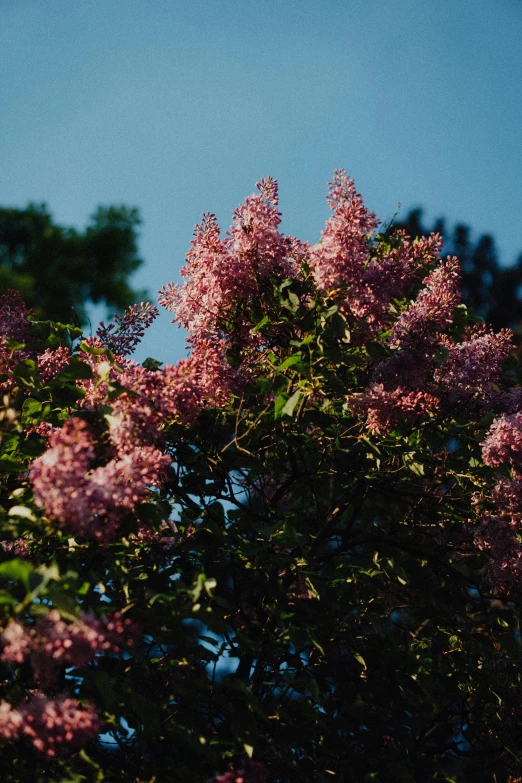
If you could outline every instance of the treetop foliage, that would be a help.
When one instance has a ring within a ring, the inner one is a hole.
[[[59,322],[84,324],[88,321],[84,305],[88,302],[106,304],[108,308],[122,310],[144,294],[132,290],[127,279],[144,263],[138,256],[136,229],[140,222],[138,210],[125,207],[99,207],[84,232],[55,225],[45,206],[30,204],[25,210],[0,208],[0,295],[12,289],[20,292],[26,304],[37,318],[51,318]]]
[[[403,231],[381,230],[344,171],[337,171],[328,191],[331,215],[316,247],[280,233],[276,181],[266,179],[234,214],[232,230],[223,238],[212,214],[197,225],[183,273],[184,285],[165,285],[159,300],[187,330],[191,355],[176,365],[132,361],[132,348],[158,311],[149,305],[136,306],[86,340],[77,327],[33,320],[16,293],[0,300],[1,431],[0,722],[4,781],[239,783],[490,781],[517,779],[522,751],[519,613],[522,584],[522,393],[511,331],[494,332],[462,304],[458,260],[440,258],[441,236],[412,239]]]

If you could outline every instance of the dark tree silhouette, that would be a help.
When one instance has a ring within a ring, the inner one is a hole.
[[[447,229],[445,220],[439,219],[430,228],[423,223],[423,210],[418,208],[409,212],[404,221],[393,222],[394,227],[404,229],[409,236],[416,237],[425,236],[435,231],[441,234],[444,240],[444,253],[458,256],[462,269],[462,293],[464,302],[496,329],[507,327],[513,329],[518,344],[522,343],[522,253],[513,265],[506,267],[500,265],[492,235],[483,234],[477,241],[473,240],[470,228],[463,224],[457,224],[452,231]]]
[[[87,320],[85,305],[90,302],[106,304],[108,308],[123,309],[146,293],[131,289],[128,279],[143,263],[137,252],[137,227],[140,222],[138,210],[122,206],[99,207],[83,232],[55,224],[45,205],[29,204],[26,209],[0,208],[0,295],[10,289],[18,290],[36,316],[66,323],[78,321],[84,325]]]

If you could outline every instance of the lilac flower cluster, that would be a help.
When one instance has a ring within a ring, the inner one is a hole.
[[[70,362],[71,353],[68,347],[60,347],[56,349],[47,349],[37,357],[37,362],[40,372],[41,380],[46,383],[56,377]]]
[[[428,276],[424,281],[424,287],[420,291],[416,299],[404,313],[400,315],[393,326],[390,338],[390,345],[395,348],[407,348],[418,351],[420,347],[425,349],[433,346],[442,330],[452,322],[452,312],[461,301],[459,286],[460,280],[460,268],[457,258],[448,258],[447,262],[442,262]]]
[[[516,413],[511,415],[498,418],[493,423],[486,438],[482,443],[482,455],[484,462],[488,465],[496,467],[506,463],[522,467],[522,413]]]
[[[480,523],[475,542],[478,549],[489,552],[487,571],[493,585],[509,592],[515,586],[519,587],[522,583],[522,547],[520,538],[522,534],[522,476],[519,471],[522,466],[522,412],[498,418],[493,422],[485,439],[481,444],[484,463],[492,467],[511,466],[511,477],[500,476],[488,497],[476,499],[489,501],[492,510],[484,509],[480,510]]]
[[[186,282],[182,287],[171,283],[160,291],[159,302],[175,314],[177,323],[185,328],[195,345],[201,340],[215,338],[241,301],[249,301],[260,294],[260,281],[273,274],[283,277],[295,277],[309,246],[279,232],[278,190],[276,181],[270,178],[256,184],[259,193],[249,197],[234,213],[233,224],[226,239],[222,240],[215,215],[205,214],[202,224],[196,226],[194,238],[186,258],[187,265],[180,271]]]
[[[448,354],[448,358],[435,371],[434,378],[446,395],[449,405],[463,405],[469,410],[479,414],[500,408],[510,407],[509,396],[498,389],[502,374],[502,364],[513,352],[513,333],[506,328],[496,333],[485,325],[480,324],[466,330],[464,338],[461,342],[455,342],[448,336],[443,336],[441,344]]]
[[[229,770],[221,774],[216,774],[209,783],[266,783],[267,779],[266,767],[260,762],[248,760],[243,763],[241,768],[235,770],[231,764]]]
[[[62,429],[53,432],[49,439],[49,448],[33,462],[30,473],[35,503],[51,518],[76,533],[86,537],[106,541],[113,539],[124,515],[133,510],[136,504],[145,500],[151,486],[157,485],[170,463],[170,458],[152,446],[129,446],[104,465],[94,468],[89,467],[95,456],[95,449],[86,423],[79,418],[68,419]]]
[[[1,635],[3,648],[0,658],[4,663],[21,664],[29,660],[33,670],[35,679],[41,689],[51,687],[57,680],[61,666],[80,668],[92,663],[99,654],[119,654],[122,645],[133,645],[138,635],[138,629],[130,619],[122,617],[121,613],[112,613],[99,618],[92,614],[82,614],[71,623],[66,623],[60,616],[57,610],[53,609],[36,623],[35,627],[29,629],[14,620],[10,621]]]
[[[354,184],[344,170],[336,170],[334,174],[333,182],[329,184],[328,202],[333,214],[327,222],[322,234],[321,242],[312,249],[310,255],[310,263],[318,290],[336,289],[343,286],[346,281],[356,280],[368,258],[368,238],[377,227],[378,222],[374,214],[368,211],[364,205],[361,196],[356,192]]]
[[[119,356],[126,356],[131,354],[144,336],[145,331],[153,322],[159,314],[158,307],[142,302],[140,306],[136,305],[129,307],[122,317],[115,313],[114,320],[107,326],[101,322],[96,334],[101,343]]]
[[[14,741],[22,738],[28,740],[33,747],[50,758],[58,757],[82,748],[101,731],[102,724],[93,705],[89,702],[81,704],[75,699],[65,696],[50,698],[37,690],[29,700],[16,708],[6,701],[0,702],[0,738],[4,741]]]
[[[437,398],[423,391],[409,391],[399,387],[391,391],[386,390],[382,383],[373,383],[365,392],[352,395],[349,399],[347,405],[354,414],[366,419],[366,426],[375,434],[384,434],[394,427],[403,422],[411,422],[412,420],[425,418],[437,410],[439,402]]]
[[[0,296],[0,375],[10,375],[18,362],[31,356],[25,347],[12,347],[12,340],[22,345],[26,342],[29,319],[29,313],[21,296],[17,291],[10,290],[8,293]],[[9,391],[14,384],[10,379],[0,382],[0,392]]]

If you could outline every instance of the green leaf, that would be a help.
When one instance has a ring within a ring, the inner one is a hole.
[[[22,415],[24,419],[31,419],[36,418],[42,409],[42,402],[31,398],[27,398],[24,402],[22,409]]]
[[[395,566],[394,568],[394,572],[400,584],[405,585],[409,583],[409,580],[407,575],[403,568],[400,566]]]
[[[163,362],[157,360],[151,357],[147,357],[142,364],[145,369],[149,371],[156,371],[162,366]]]
[[[418,462],[412,461],[407,463],[408,468],[416,475],[419,476],[423,476],[425,472],[423,464]]]
[[[36,521],[36,517],[31,509],[25,506],[16,505],[11,507],[8,513],[9,516],[13,516],[27,519],[31,521]]]
[[[320,652],[323,657],[325,656],[325,652],[324,649],[321,644],[312,638],[310,640],[315,648]]]
[[[284,307],[294,313],[298,310],[300,303],[299,296],[292,291],[287,291],[287,300],[282,303]]]
[[[29,388],[34,388],[35,384],[35,379],[37,372],[37,366],[35,361],[28,359],[18,362],[15,367],[13,373],[16,378],[21,381],[23,385]]]
[[[301,361],[302,355],[301,351],[294,354],[288,357],[283,362],[277,369],[282,370],[286,369],[297,363]]]
[[[381,361],[389,356],[389,352],[381,343],[375,342],[369,342],[365,344],[366,353],[371,359],[375,361]]]
[[[72,381],[83,379],[92,379],[93,373],[89,365],[84,362],[76,356],[73,356],[70,361],[67,367],[66,367],[52,380],[56,383]]]
[[[26,470],[26,466],[21,462],[7,456],[0,458],[0,471],[9,474],[13,474],[21,472]]]
[[[6,347],[10,350],[14,351],[23,349],[25,346],[25,344],[18,341],[14,338],[13,337],[9,337],[7,341]]]
[[[287,401],[282,409],[281,413],[290,416],[292,416],[297,405],[300,399],[302,394],[301,390],[297,390]]]
[[[280,417],[282,413],[283,409],[286,404],[288,400],[288,395],[284,394],[280,394],[275,400],[274,405],[274,416],[276,419]]]
[[[436,365],[439,366],[445,361],[449,358],[449,350],[444,346],[440,348],[433,358]]]
[[[368,669],[365,661],[363,657],[358,653],[354,653],[354,658],[360,663],[364,670]]]
[[[106,355],[112,353],[106,348],[96,348],[90,345],[86,342],[82,342],[79,347],[79,350],[82,352],[97,356]]]
[[[34,571],[33,567],[26,561],[20,558],[17,558],[0,564],[0,576],[17,581],[21,581],[27,588],[29,584],[29,580]]]
[[[403,459],[404,465],[416,475],[419,476],[424,476],[425,472],[424,464],[421,463],[415,460],[415,452],[407,452],[403,454]]]
[[[333,305],[324,311],[324,316],[325,318],[329,318],[338,312],[338,307],[337,305]]]
[[[268,315],[265,315],[257,325],[252,329],[252,334],[256,334],[262,330],[265,325],[269,324],[269,319]]]

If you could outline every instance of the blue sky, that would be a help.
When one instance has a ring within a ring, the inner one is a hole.
[[[140,248],[147,265],[133,282],[152,291],[178,276],[195,225],[204,211],[213,211],[226,231],[236,204],[253,191],[255,181],[270,174],[279,180],[283,231],[316,242],[327,215],[325,189],[333,168],[346,167],[368,205],[383,220],[391,219],[400,201],[403,215],[413,206],[423,206],[429,219],[443,215],[494,235],[503,262],[510,263],[522,252],[521,212],[522,198],[522,0],[178,0],[2,0],[0,12],[0,204],[12,207],[45,200],[58,222],[82,227],[98,204],[123,203],[140,208],[143,219]],[[184,352],[182,335],[164,314],[150,331],[137,356],[176,361]]]

